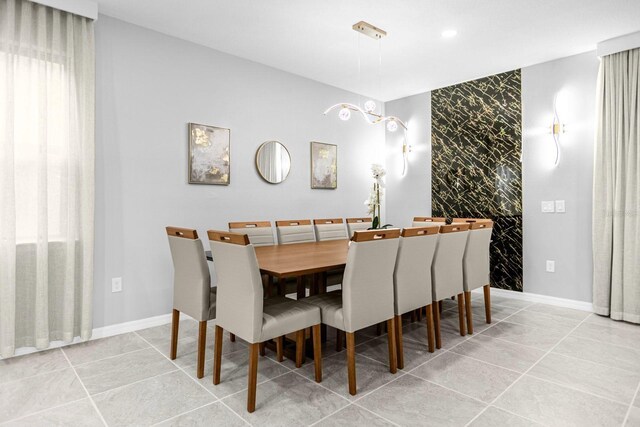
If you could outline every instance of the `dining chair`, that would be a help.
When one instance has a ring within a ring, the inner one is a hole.
[[[428,347],[428,352],[435,352],[435,339],[431,305],[433,297],[431,278],[431,266],[438,239],[439,227],[434,225],[429,227],[416,227],[402,229],[394,271],[394,305],[398,369],[404,369],[402,322],[402,315],[426,307],[426,316]]]
[[[210,275],[206,257],[201,240],[198,237],[197,230],[168,226],[166,228],[174,269],[173,305],[170,359],[175,360],[177,356],[177,348],[179,328],[180,312],[185,313],[199,322],[199,329],[197,351],[197,377],[202,378],[204,373],[207,321],[216,318],[216,288],[211,287]]]
[[[446,225],[446,219],[443,217],[413,217],[412,227],[422,227],[432,225]]]
[[[310,242],[315,242],[316,240],[313,227],[310,220],[280,220],[276,222],[276,227],[279,244],[290,244]]]
[[[296,367],[300,367],[302,363],[306,328],[312,328],[315,371],[315,381],[320,383],[322,379],[320,326],[321,324],[320,309],[316,306],[282,297],[272,299],[265,304],[259,268],[254,248],[246,234],[240,234],[209,230],[208,234],[218,281],[218,311],[215,330],[213,384],[218,385],[221,379],[222,338],[224,330],[231,332],[249,343],[248,395],[247,400],[247,412],[254,412],[256,404],[256,395],[258,356],[260,344],[272,339],[296,332]],[[279,346],[279,357],[283,349]]]
[[[318,241],[336,240],[343,239],[347,239],[347,233],[345,228],[344,223],[342,218],[338,218],[334,219],[314,219],[313,221],[315,233]]]
[[[491,323],[490,273],[490,247],[493,225],[493,221],[489,219],[455,218],[454,222],[468,223],[469,227],[469,234],[463,258],[463,279],[466,315],[468,333],[473,334],[473,316],[471,304],[471,290],[483,287],[485,310],[485,317],[486,323]]]
[[[349,238],[353,237],[354,232],[357,231],[367,230],[372,227],[372,218],[368,217],[362,218],[348,218],[346,219],[349,236]]]
[[[385,229],[383,230],[359,231],[355,232],[348,250],[343,283],[342,292],[332,292],[312,296],[302,300],[307,303],[318,306],[321,310],[323,323],[346,333],[348,376],[348,388],[351,395],[356,395],[355,332],[386,320],[388,329],[389,368],[391,373],[397,373],[396,344],[394,322],[394,306],[393,275],[400,233],[400,229]]]
[[[250,242],[254,247],[274,245],[276,244],[274,237],[272,226],[270,221],[255,221],[251,222],[228,222],[229,232],[242,233],[247,234]]]
[[[460,336],[466,335],[463,296],[464,291],[463,280],[463,258],[469,231],[469,224],[440,225],[438,243],[435,250],[431,267],[431,274],[433,290],[433,302],[439,302],[446,298],[453,296],[457,296]],[[436,342],[436,348],[441,349],[440,316],[439,304],[432,304]]]

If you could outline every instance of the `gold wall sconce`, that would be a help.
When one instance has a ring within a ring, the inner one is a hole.
[[[559,164],[560,156],[560,135],[566,132],[565,128],[565,124],[561,122],[558,113],[557,109],[557,105],[558,95],[555,95],[553,103],[553,116],[552,123],[550,127],[550,132],[552,135],[554,141],[556,152],[554,166],[557,166]]]

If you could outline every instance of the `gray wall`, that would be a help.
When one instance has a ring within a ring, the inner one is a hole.
[[[539,294],[591,302],[592,271],[591,250],[591,208],[596,79],[599,62],[594,51],[530,67],[522,68],[523,146],[523,219],[524,291]],[[394,224],[407,225],[413,215],[431,213],[430,193],[431,189],[430,93],[424,93],[386,103],[386,114],[411,118],[409,137],[415,147],[408,175],[402,178],[392,171],[400,152],[397,137],[387,137],[387,163],[390,171],[387,181],[389,192],[386,215]],[[555,94],[563,91],[559,106],[559,114],[567,126],[567,132],[561,136],[561,157],[559,166],[553,167],[553,142],[549,130],[553,112],[553,101]],[[567,212],[563,214],[541,214],[541,200],[556,200],[565,199]],[[545,260],[556,260],[556,273],[546,273]]]
[[[365,201],[371,184],[370,163],[384,161],[384,131],[382,126],[369,126],[357,117],[347,122],[321,115],[327,107],[339,101],[358,102],[357,95],[104,16],[96,22],[97,75],[96,194],[96,224],[94,328],[169,313],[172,301],[172,268],[164,226],[173,225],[197,228],[206,242],[206,229],[225,229],[227,221],[359,216],[366,215]],[[187,185],[187,122],[203,123],[231,129],[231,186]],[[275,139],[284,143],[292,155],[292,170],[287,180],[281,185],[267,185],[256,173],[254,163],[255,150],[262,142]],[[338,190],[310,190],[309,141],[338,144]],[[111,277],[123,277],[123,293],[111,293]]]

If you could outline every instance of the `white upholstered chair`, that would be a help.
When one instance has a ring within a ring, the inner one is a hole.
[[[372,218],[368,217],[362,218],[348,218],[346,219],[349,236],[349,238],[353,237],[354,231],[363,231],[367,230],[372,227]]]
[[[439,226],[407,228],[402,230],[399,244],[394,273],[394,301],[398,367],[402,369],[404,365],[402,331],[402,315],[409,312],[426,307],[426,319],[428,335],[428,352],[434,352],[435,346],[435,340],[431,305],[433,296],[431,280],[431,266],[438,239]]]
[[[199,322],[199,328],[197,358],[197,377],[202,378],[204,373],[207,321],[216,318],[216,288],[211,287],[210,275],[204,250],[196,230],[170,226],[166,228],[174,269],[173,309],[170,356],[171,360],[175,360],[177,355],[177,349],[180,313],[185,313]]]
[[[490,279],[490,245],[493,226],[493,222],[489,219],[473,219],[465,218],[459,219],[455,218],[453,222],[460,223],[466,223],[470,225],[469,233],[463,259],[463,279],[467,327],[469,333],[473,333],[473,325],[471,301],[471,291],[478,288],[482,287],[484,292],[485,314],[485,319],[487,323],[491,323]]]
[[[292,244],[310,242],[315,242],[316,240],[313,227],[310,220],[281,220],[276,222],[276,227],[279,244]]]
[[[230,232],[247,234],[250,242],[254,247],[274,245],[276,244],[274,237],[273,230],[270,221],[255,221],[251,222],[229,222],[228,226]]]
[[[218,280],[217,289],[217,314],[215,334],[214,365],[213,381],[215,385],[220,384],[223,329],[232,332],[249,343],[249,364],[247,410],[252,413],[255,409],[258,355],[260,343],[297,331],[296,366],[301,367],[306,327],[313,329],[315,376],[317,383],[322,380],[321,363],[320,310],[316,306],[282,297],[271,299],[265,303],[259,269],[255,251],[246,234],[238,234],[209,230],[208,234]]]
[[[343,239],[347,239],[347,233],[342,218],[337,218],[333,219],[315,219],[313,220],[315,232],[318,241],[335,240]]]
[[[421,227],[437,225],[438,226],[442,225],[446,225],[446,219],[443,217],[413,217],[412,227]]]
[[[433,301],[438,302],[449,297],[456,296],[458,304],[459,327],[461,336],[466,335],[466,328],[464,319],[463,286],[463,258],[469,231],[469,224],[452,224],[440,226],[438,243],[435,250],[431,270],[433,293]],[[434,326],[436,334],[436,347],[441,349],[440,318],[440,311],[437,304],[432,304],[434,319]]]
[[[349,394],[356,395],[355,344],[355,331],[386,321],[388,328],[388,343],[390,372],[397,373],[397,368],[394,320],[393,285],[393,275],[398,246],[399,229],[384,229],[386,230],[355,231],[348,253],[342,288],[342,292],[333,292],[316,295],[302,300],[321,308],[323,323],[346,333]]]

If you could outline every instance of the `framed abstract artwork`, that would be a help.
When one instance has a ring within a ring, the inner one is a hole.
[[[311,189],[337,189],[337,145],[318,142],[311,142]]]
[[[189,164],[188,171],[189,177],[188,183],[193,184],[229,185],[230,181],[230,129],[223,128],[193,123],[189,123],[188,127],[189,137]]]

